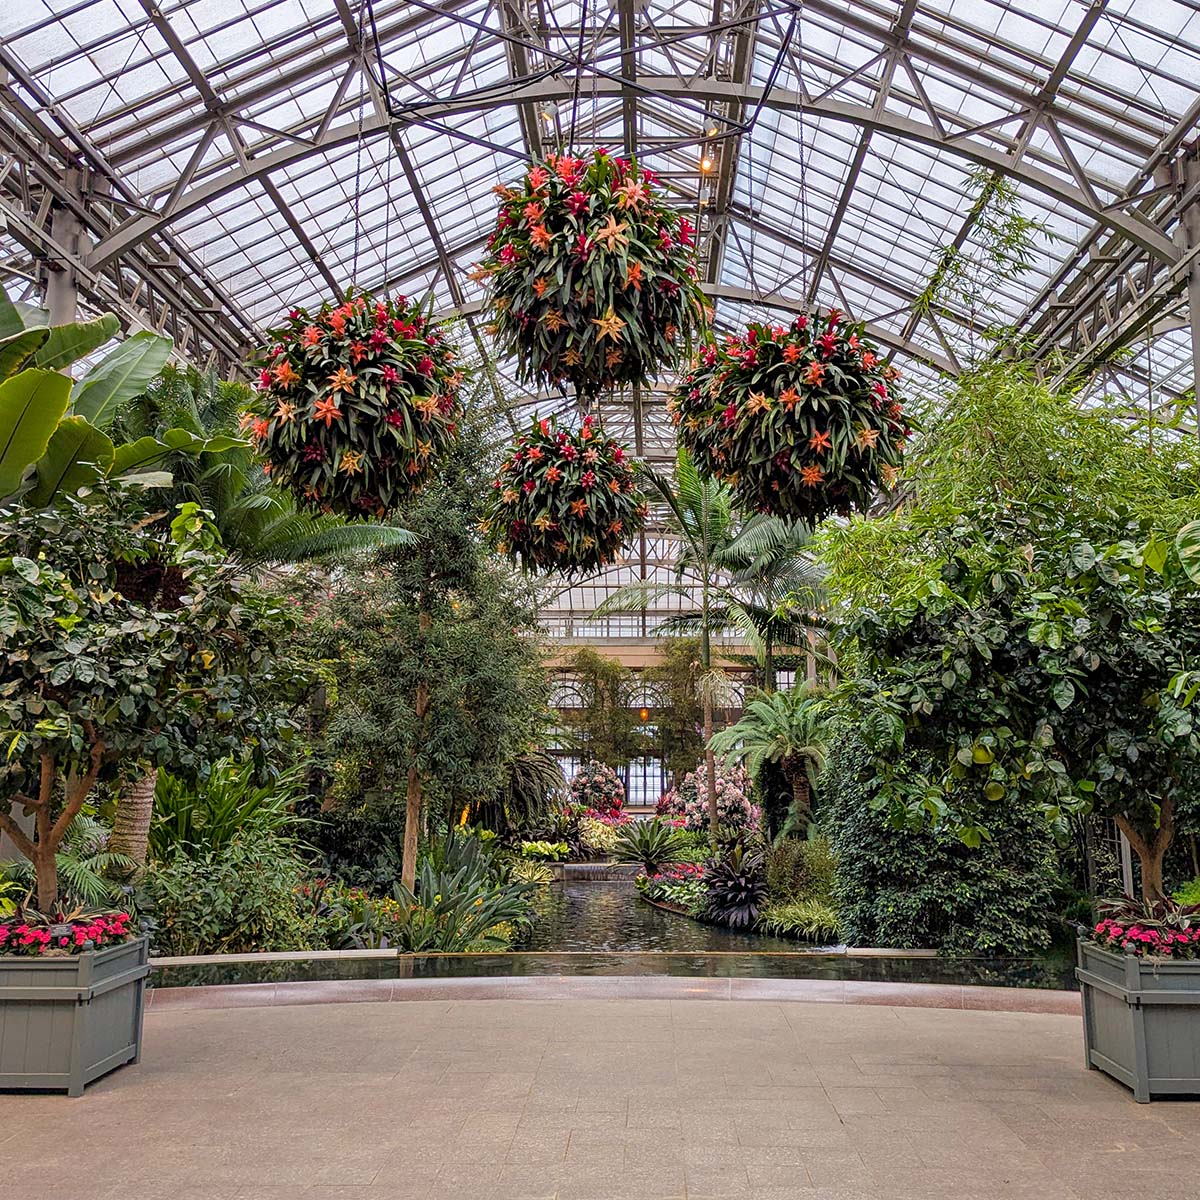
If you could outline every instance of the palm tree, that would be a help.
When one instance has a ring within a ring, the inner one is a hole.
[[[635,582],[618,589],[596,610],[596,615],[645,609],[654,600],[669,596],[681,599],[686,608],[659,626],[656,633],[699,633],[701,665],[700,687],[703,716],[710,829],[717,831],[716,764],[708,744],[712,737],[714,701],[724,677],[712,668],[711,638],[725,628],[735,628],[744,635],[761,663],[773,665],[773,646],[793,636],[790,631],[812,624],[801,605],[814,606],[820,579],[816,566],[802,554],[809,534],[802,527],[775,517],[759,516],[743,523],[735,514],[730,490],[718,480],[701,477],[686,449],[679,448],[673,483],[651,472],[650,481],[667,508],[667,527],[678,541],[673,583]],[[784,604],[785,594],[795,594],[800,602]]]
[[[159,434],[166,428],[182,428],[203,438],[225,437],[226,448],[189,455],[177,453],[163,465],[172,473],[171,503],[194,502],[210,512],[235,568],[246,571],[310,561],[334,559],[360,550],[409,543],[415,539],[409,531],[376,523],[350,524],[331,514],[310,514],[299,509],[291,493],[273,485],[256,464],[252,448],[240,435],[239,420],[251,393],[245,384],[218,381],[214,374],[167,366],[142,394],[125,405],[114,422],[128,441]],[[139,866],[145,864],[158,770],[149,768],[123,786],[115,812],[110,847]]]
[[[812,819],[812,793],[826,756],[828,722],[826,702],[821,691],[806,683],[786,692],[759,692],[747,704],[742,717],[736,724],[713,737],[708,749],[728,761],[744,760],[750,774],[757,777],[767,762],[778,764],[792,789],[792,804],[786,828],[797,826],[805,834]]]

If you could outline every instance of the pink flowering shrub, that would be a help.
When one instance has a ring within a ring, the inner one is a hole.
[[[125,940],[136,932],[130,928],[131,915],[126,912],[76,915],[57,920],[26,910],[19,910],[0,924],[0,955],[40,956],[44,955],[57,956],[81,953],[86,948],[99,948]]]
[[[1103,916],[1091,932],[1091,939],[1104,948],[1115,952],[1131,953],[1140,957],[1156,956],[1191,959],[1200,958],[1200,906],[1182,906],[1170,900],[1139,902],[1127,899],[1121,901],[1109,902],[1102,906]]]
[[[707,830],[709,817],[706,769],[703,765],[688,773],[677,787],[666,792],[658,802],[656,810],[659,816],[665,818],[674,826],[692,830]],[[720,825],[741,829],[756,827],[761,819],[761,810],[750,802],[751,780],[744,768],[717,766],[716,778],[718,820]]]
[[[625,789],[614,769],[595,761],[591,761],[583,765],[572,779],[569,786],[571,803],[590,811],[588,815],[600,819],[621,814],[625,800]]]

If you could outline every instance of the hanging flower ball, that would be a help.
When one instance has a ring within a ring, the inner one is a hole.
[[[356,517],[383,516],[430,481],[438,459],[457,435],[457,393],[464,376],[456,365],[457,353],[439,325],[404,297],[378,300],[358,294],[337,305],[327,303],[314,315],[295,308],[259,357],[260,375],[255,401],[242,419],[242,428],[249,431],[273,481],[292,490],[304,507]]]
[[[708,322],[697,274],[693,225],[665,203],[655,174],[601,149],[589,161],[567,155],[551,156],[529,168],[520,183],[495,188],[501,199],[496,228],[488,243],[488,254],[471,277],[490,281],[494,323],[491,328],[502,351],[516,357],[522,382],[571,386],[586,397],[613,386],[649,383],[660,368],[681,366]]]
[[[635,470],[625,448],[604,436],[588,415],[577,432],[557,429],[554,419],[535,421],[529,434],[520,437],[501,466],[493,485],[483,525],[499,553],[529,570],[556,570],[569,573],[589,571],[615,562],[622,547],[642,529],[649,508],[637,487]]]
[[[800,315],[790,327],[751,323],[745,334],[705,348],[667,403],[680,440],[703,470],[726,482],[744,508],[815,523],[833,512],[867,509],[878,488],[889,489],[897,476],[911,428],[892,387],[900,372],[882,362],[877,348],[864,339],[862,326],[847,323],[835,308],[822,317]]]

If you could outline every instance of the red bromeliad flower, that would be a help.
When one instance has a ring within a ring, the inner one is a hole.
[[[893,372],[866,341],[861,327],[845,323],[843,313],[834,309],[822,319],[799,315],[790,328],[753,323],[744,334],[704,348],[667,403],[680,438],[702,470],[728,482],[743,507],[815,523],[828,514],[866,508],[878,489],[890,487],[898,472],[911,426],[887,384]]]

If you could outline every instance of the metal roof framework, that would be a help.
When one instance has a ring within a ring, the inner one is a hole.
[[[128,328],[161,328],[192,361],[235,373],[278,314],[349,286],[433,294],[440,310],[459,313],[475,356],[494,357],[479,314],[484,293],[467,275],[493,224],[492,184],[513,177],[528,158],[559,146],[624,148],[655,168],[698,225],[703,277],[723,328],[760,315],[834,303],[865,322],[919,389],[958,369],[977,349],[972,313],[920,313],[915,303],[943,246],[973,246],[967,185],[978,166],[1013,179],[1023,208],[1049,230],[1027,275],[997,285],[988,316],[1021,332],[1054,379],[1083,378],[1140,406],[1171,405],[1195,386],[1190,288],[1200,298],[1200,4],[1195,0],[1047,0],[1035,7],[999,0],[234,0],[26,0],[0,13],[0,278],[32,300],[76,289],[82,307],[116,311]],[[674,439],[655,391],[607,398],[605,424],[653,462],[671,457]],[[672,547],[653,529],[635,560],[571,587],[554,603],[557,613],[587,613],[618,581],[669,574]],[[511,422],[569,401],[522,391],[498,362],[495,397]]]

